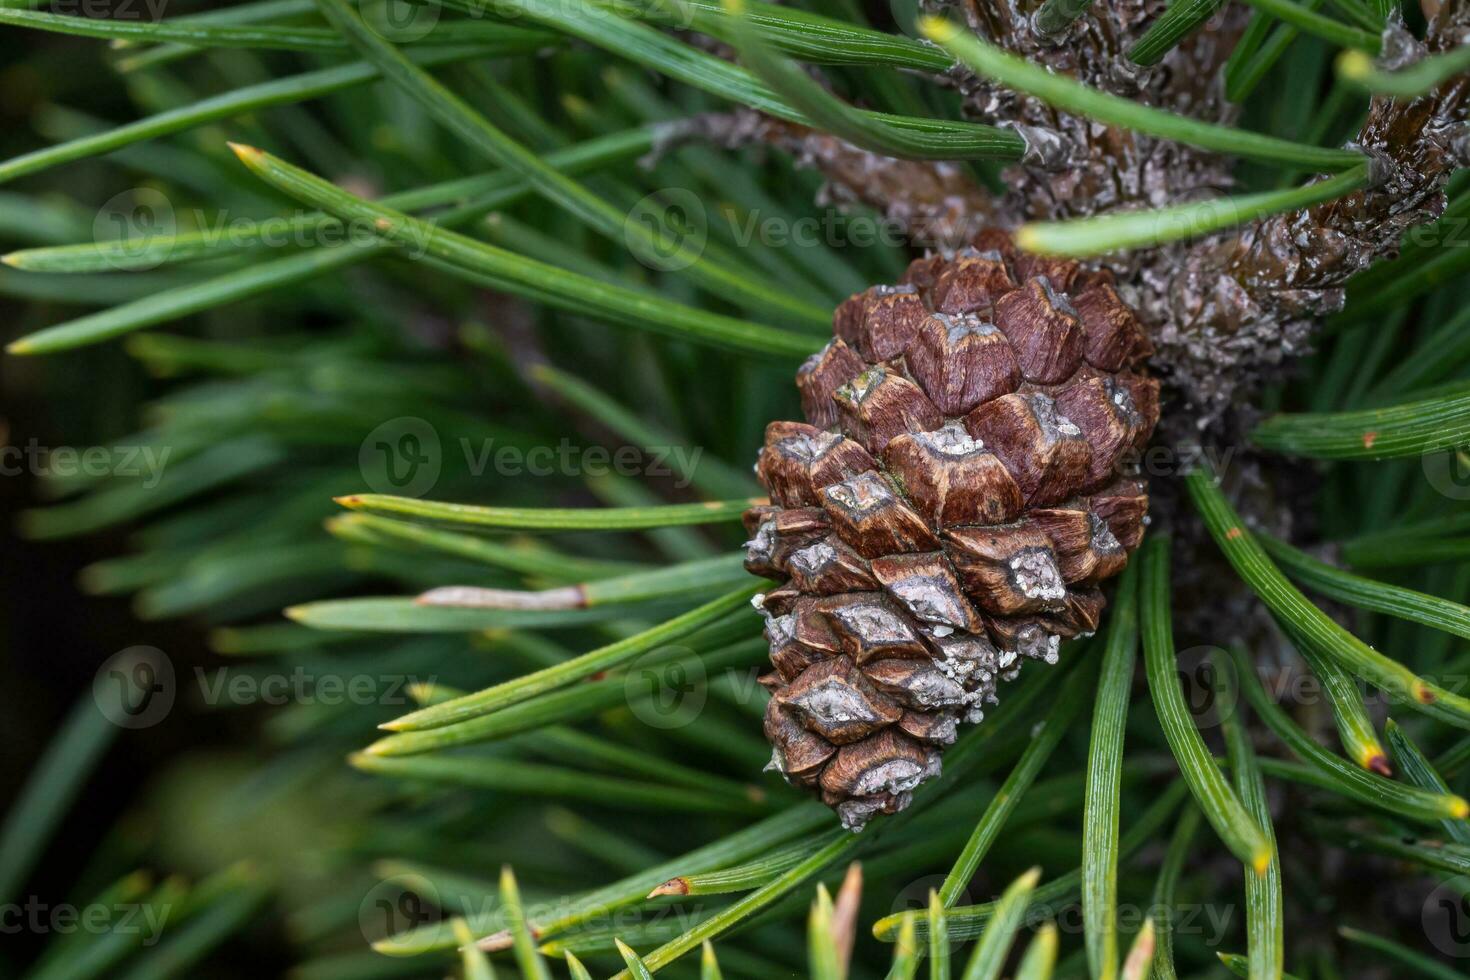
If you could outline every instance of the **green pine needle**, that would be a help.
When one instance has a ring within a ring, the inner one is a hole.
[[[503,915],[513,939],[514,954],[523,980],[552,980],[549,968],[536,947],[536,943],[528,926],[518,884],[511,868],[507,865],[502,870],[500,881],[500,893]]]
[[[1340,77],[1369,91],[1401,98],[1411,98],[1424,94],[1456,75],[1470,69],[1470,45],[1463,45],[1457,48],[1427,57],[1406,68],[1395,71],[1381,71],[1364,51],[1346,51],[1338,56],[1337,70]]]
[[[920,159],[955,159],[955,151],[944,142],[934,143],[921,138],[921,134],[893,127],[880,114],[863,112],[846,105],[831,95],[797,66],[771,54],[756,31],[747,27],[741,0],[725,0],[725,8],[735,28],[732,35],[744,61],[758,77],[821,129],[857,145],[889,156]],[[952,127],[974,129],[975,135],[988,137],[993,147],[988,158],[1019,160],[1025,148],[1022,138],[1015,132],[954,122]]]
[[[338,503],[354,511],[370,514],[389,514],[468,526],[558,531],[579,530],[628,530],[713,523],[736,520],[749,508],[763,503],[763,498],[651,507],[601,508],[512,508],[446,503],[378,494],[356,494],[337,498]]]
[[[1176,889],[1200,823],[1201,815],[1197,807],[1187,805],[1176,825],[1162,860],[1155,885],[1152,904],[1155,926],[1155,949],[1152,972],[1160,980],[1178,980],[1173,951],[1173,925],[1175,917]]]
[[[259,177],[282,191],[340,218],[368,223],[382,238],[415,255],[430,257],[481,282],[488,280],[559,307],[586,312],[634,327],[667,330],[677,335],[755,353],[792,356],[811,352],[813,343],[795,335],[674,303],[644,292],[611,285],[509,253],[350,194],[309,173],[252,147],[234,146],[237,156]]]
[[[1280,855],[1276,848],[1277,839],[1271,820],[1265,784],[1238,704],[1236,710],[1226,712],[1221,722],[1234,786],[1242,802],[1274,850],[1266,874],[1246,874],[1244,885],[1246,897],[1246,924],[1249,970],[1251,976],[1277,976],[1282,972],[1284,960],[1284,909]],[[1225,704],[1237,704],[1237,697],[1228,663],[1217,654],[1216,661],[1217,697]]]
[[[1420,788],[1430,792],[1449,795],[1451,791],[1447,783],[1408,735],[1391,717],[1386,721],[1385,732],[1395,764],[1407,780]],[[1447,835],[1460,845],[1470,845],[1470,821],[1450,818],[1441,822]]]
[[[1419,623],[1470,640],[1470,607],[1440,597],[1346,572],[1321,561],[1269,535],[1257,534],[1256,539],[1268,555],[1278,563],[1286,574],[1308,588],[1327,597],[1349,605]]]
[[[714,949],[711,943],[706,941],[702,944],[701,965],[701,970],[700,974],[701,980],[722,980],[722,975]]]
[[[1083,826],[1083,910],[1085,946],[1092,975],[1109,980],[1118,976],[1118,852],[1119,816],[1125,731],[1138,642],[1138,617],[1136,593],[1137,564],[1124,570],[1115,595],[1094,709],[1087,767],[1087,789]]]
[[[1381,47],[1381,40],[1376,32],[1348,25],[1313,10],[1304,4],[1289,0],[1247,0],[1249,4],[1263,13],[1280,20],[1306,33],[1314,35],[1332,44],[1353,49],[1370,54],[1377,54]]]
[[[782,54],[807,63],[841,65],[878,65],[940,74],[953,66],[949,57],[914,38],[881,32],[849,21],[760,0],[744,0],[741,18],[761,41]],[[687,15],[692,29],[732,42],[735,32],[734,19],[719,0],[681,0],[677,7],[662,8],[657,4],[637,10],[637,14],[676,23]]]
[[[1156,64],[1185,38],[1203,25],[1219,8],[1224,0],[1180,0],[1171,4],[1164,13],[1134,45],[1128,52],[1129,59],[1142,66],[1151,66]]]
[[[348,44],[329,29],[264,25],[246,27],[169,21],[145,22],[60,15],[36,11],[0,9],[0,24],[70,35],[113,40],[116,46],[121,42],[174,43],[199,48],[235,48],[343,53],[349,50]],[[560,38],[551,32],[524,29],[507,24],[465,22],[440,24],[440,29],[416,42],[436,46],[476,46],[486,56],[528,54],[559,42]]]
[[[1020,759],[998,792],[993,796],[947,875],[939,891],[943,907],[950,909],[975,875],[986,855],[1027,791],[1044,768],[1082,707],[1092,676],[1092,670],[1078,668],[1068,680],[1041,725],[1034,733]]]
[[[1335,658],[1351,673],[1375,684],[1393,696],[1427,714],[1460,727],[1470,727],[1470,701],[1418,676],[1405,666],[1376,651],[1347,631],[1305,598],[1272,563],[1228,503],[1212,474],[1202,468],[1186,475],[1186,487],[1212,536],[1237,572],[1281,621],[1288,624],[1297,636],[1327,656]]]
[[[916,976],[919,964],[919,945],[916,933],[915,917],[911,916],[904,916],[895,943],[893,963],[886,980],[912,980]]]
[[[377,69],[361,61],[283,78],[241,88],[98,133],[21,155],[0,163],[0,184],[74,161],[119,150],[124,147],[280,105],[289,105],[323,97],[378,79]],[[420,66],[438,66],[480,57],[485,52],[480,47],[447,48],[412,52],[411,59]]]
[[[1039,929],[1026,950],[1017,969],[1016,980],[1050,980],[1055,967],[1059,943],[1057,926],[1053,923],[1046,923]]]
[[[1430,980],[1463,980],[1464,974],[1388,938],[1345,926],[1340,926],[1337,934],[1349,942],[1381,954],[1385,960],[1396,963],[1412,971],[1412,975]]]
[[[465,697],[410,713],[380,726],[391,731],[411,731],[435,728],[503,709],[536,696],[622,665],[647,652],[672,644],[742,608],[757,591],[760,586],[749,586],[712,601],[654,627],[567,661],[533,672]]]
[[[110,709],[118,718],[136,694],[133,673],[137,662],[120,658],[112,668],[112,676],[103,679],[98,691],[111,703],[99,704],[89,690],[67,716],[0,826],[0,896],[18,898],[25,879],[51,837],[57,832],[66,811],[114,739],[123,730],[107,714]]]
[[[1344,460],[1351,459],[1378,460],[1417,456],[1463,446],[1470,437],[1470,394],[1458,393],[1386,407],[1335,413],[1278,414],[1266,419],[1252,431],[1251,438],[1258,446],[1277,452],[1322,459]]]
[[[1169,602],[1169,537],[1156,534],[1146,540],[1141,555],[1140,602],[1143,644],[1150,692],[1162,726],[1185,781],[1218,836],[1245,866],[1259,876],[1267,873],[1275,851],[1222,774],[1192,720],[1179,685]]]
[[[1025,916],[1031,894],[1040,878],[1040,868],[1032,868],[1009,885],[996,903],[994,916],[977,945],[962,975],[962,980],[998,980],[1004,967],[1010,950]]]
[[[1283,709],[1271,701],[1242,654],[1238,650],[1235,655],[1235,669],[1243,693],[1258,716],[1295,754],[1323,777],[1324,783],[1340,794],[1389,811],[1404,819],[1422,822],[1437,822],[1444,819],[1464,820],[1470,816],[1470,804],[1456,795],[1410,787],[1348,762],[1322,748],[1305,732],[1291,721]]]
[[[1287,190],[1207,200],[1160,209],[1104,215],[1061,222],[1039,222],[1023,225],[1016,231],[1016,244],[1030,252],[1082,258],[1123,249],[1152,247],[1172,241],[1203,236],[1275,214],[1290,212],[1351,193],[1367,184],[1367,169],[1359,166],[1335,176]]]
[[[973,70],[1002,84],[1042,99],[1055,107],[1106,124],[1244,158],[1334,172],[1355,170],[1364,164],[1363,155],[1355,151],[1313,147],[1173,114],[1096,90],[1000,50],[943,19],[929,17],[921,25],[926,35]]]
[[[461,964],[464,972],[464,980],[496,980],[496,974],[487,956],[475,945],[476,938],[465,919],[455,919],[452,923],[455,939],[460,945]],[[585,969],[581,973],[585,977]]]

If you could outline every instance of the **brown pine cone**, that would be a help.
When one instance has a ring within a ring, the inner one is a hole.
[[[1016,254],[1006,236],[988,233],[953,257],[916,260],[898,286],[877,286],[844,302],[834,314],[836,338],[802,367],[797,380],[808,422],[772,422],[756,469],[773,502],[747,512],[747,569],[784,583],[758,600],[776,669],[761,680],[773,692],[764,725],[774,748],[772,766],[793,782],[814,788],[854,831],[874,813],[902,810],[916,785],[940,771],[940,750],[955,739],[958,722],[978,722],[1000,679],[1013,679],[1024,657],[1056,663],[1060,640],[1094,632],[1105,604],[1099,583],[1119,573],[1143,536],[1147,488],[1128,471],[1158,420],[1158,383],[1137,370],[1150,348],[1137,319],[1118,297],[1106,273],[1090,273],[1075,263]]]

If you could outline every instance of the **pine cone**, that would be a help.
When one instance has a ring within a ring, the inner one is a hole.
[[[900,285],[875,287],[844,302],[834,315],[836,338],[802,367],[797,380],[808,422],[773,422],[756,469],[773,502],[747,512],[747,569],[784,583],[759,599],[775,670],[761,680],[773,693],[764,721],[776,768],[790,781],[816,789],[850,829],[860,829],[873,813],[902,810],[916,785],[939,772],[941,748],[954,740],[959,721],[976,722],[1025,657],[1055,663],[1061,640],[1095,631],[1105,602],[1099,584],[1119,572],[1142,537],[1148,495],[1142,481],[1127,473],[1158,419],[1158,383],[1135,370],[1150,351],[1137,317],[1118,297],[1106,272],[1088,272],[1075,263],[1016,254],[1006,236],[989,232],[951,259],[935,256],[913,262]]]

